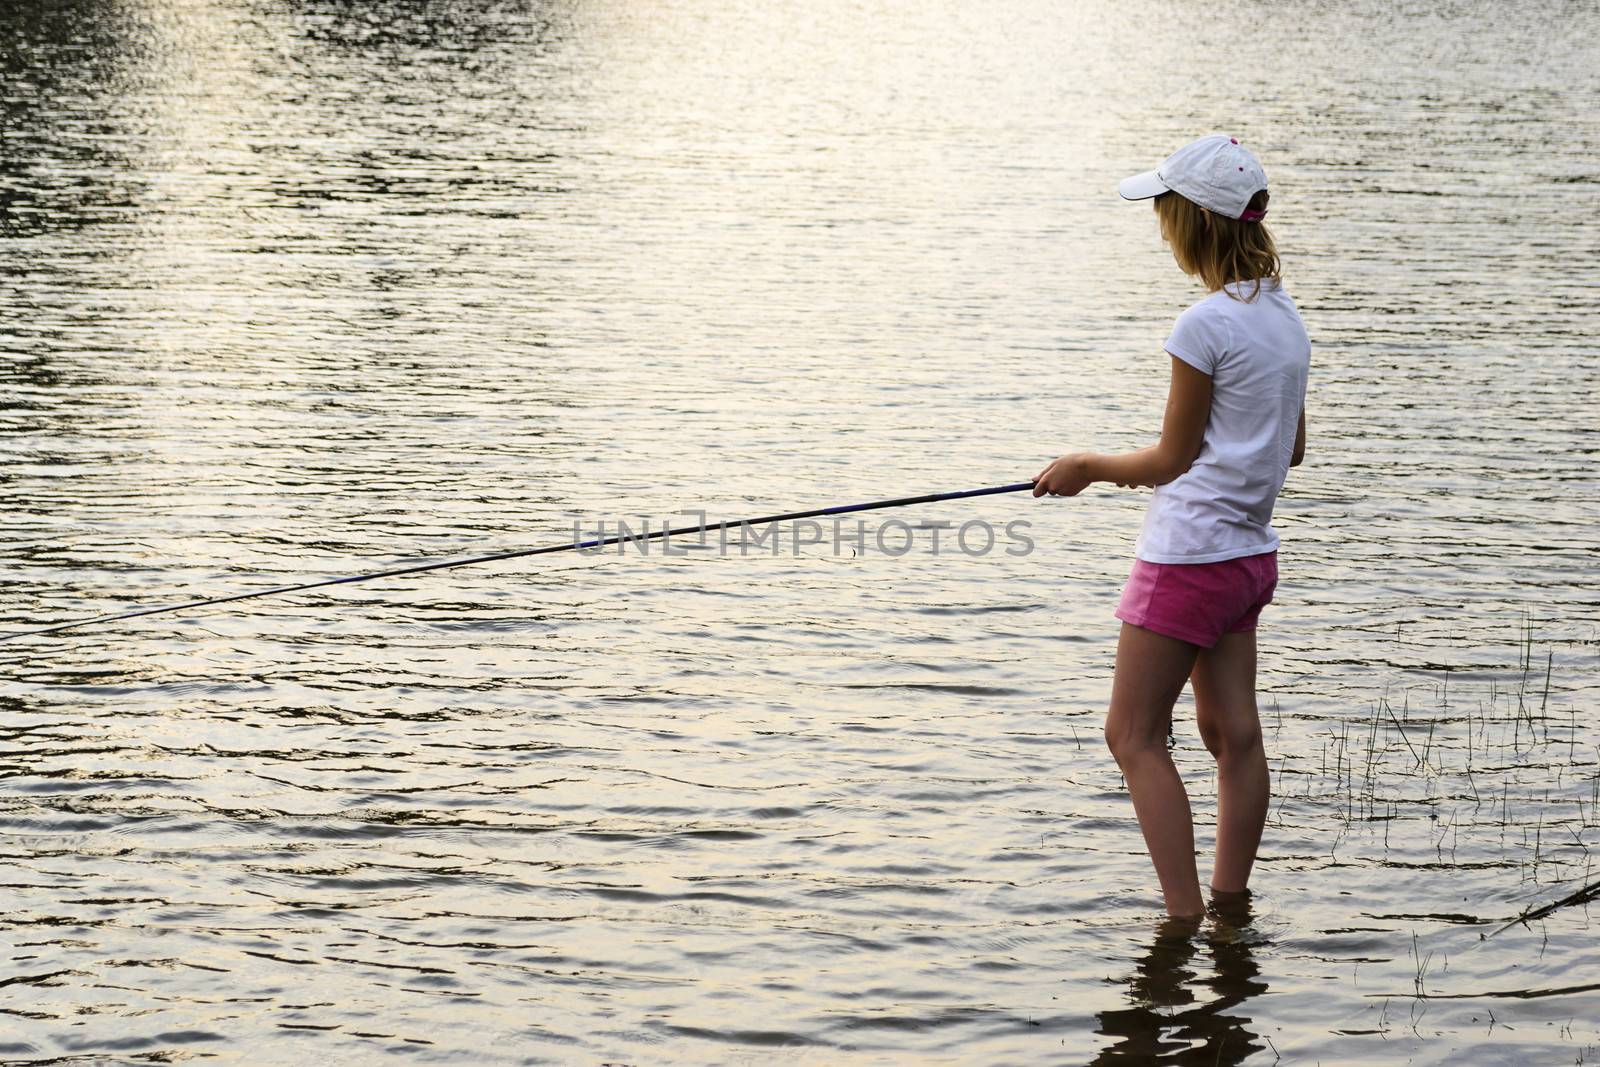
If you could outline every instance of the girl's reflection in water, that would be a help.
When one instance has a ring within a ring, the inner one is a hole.
[[[1259,1035],[1249,1029],[1250,1018],[1238,1010],[1248,999],[1266,991],[1251,950],[1260,937],[1251,927],[1252,913],[1249,894],[1214,894],[1209,908],[1210,924],[1200,919],[1167,918],[1160,923],[1152,945],[1129,979],[1129,1006],[1100,1013],[1097,1033],[1116,1039],[1092,1062],[1099,1064],[1119,1063],[1233,1065],[1266,1048]],[[1208,950],[1215,972],[1198,981],[1196,956],[1203,944]],[[1209,988],[1216,996],[1197,1005],[1197,989]]]

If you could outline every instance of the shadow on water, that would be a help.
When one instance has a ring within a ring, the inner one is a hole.
[[[1239,1064],[1266,1047],[1259,1035],[1250,1029],[1251,1019],[1240,1007],[1266,991],[1252,947],[1260,936],[1253,928],[1250,898],[1217,898],[1211,903],[1211,923],[1169,917],[1157,927],[1153,941],[1128,978],[1128,1006],[1099,1013],[1096,1033],[1114,1039],[1093,1062],[1097,1064],[1126,1063],[1220,1065]],[[1204,989],[1214,996],[1199,1003]],[[1211,975],[1201,978],[1201,971],[1209,964]],[[1201,957],[1202,946],[1210,960]]]
[[[115,0],[21,0],[0,5],[0,82],[15,88],[0,96],[0,118],[6,130],[6,150],[0,154],[0,238],[32,238],[122,220],[139,207],[146,190],[147,153],[158,120],[146,105],[159,71],[150,59],[156,45],[137,7]],[[93,246],[76,249],[79,255],[95,255]]]
[[[476,56],[493,50],[510,37],[537,48],[559,29],[562,5],[531,3],[526,0],[457,0],[416,3],[406,0],[322,0],[284,10],[296,21],[304,40],[339,49],[347,49],[412,66],[418,60],[452,62],[452,56]]]
[[[102,386],[107,378],[90,365],[61,366],[60,351],[74,347],[73,329],[96,327],[100,311],[77,311],[86,276],[118,254],[112,244],[79,235],[133,218],[146,196],[152,117],[138,105],[149,89],[148,36],[133,5],[117,0],[17,0],[0,5],[0,126],[6,132],[0,158],[0,282],[8,289],[8,311],[0,336],[7,357],[0,367],[0,435],[36,435],[63,430],[80,419],[79,407],[56,399],[62,389]],[[32,458],[39,463],[65,462],[59,455],[40,448]],[[50,244],[62,235],[73,235],[70,243]]]

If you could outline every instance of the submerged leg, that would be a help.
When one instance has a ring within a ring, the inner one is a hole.
[[[1106,740],[1125,777],[1138,820],[1158,876],[1169,915],[1197,915],[1205,912],[1195,864],[1193,825],[1188,796],[1167,747],[1172,708],[1193,667],[1198,647],[1124,622],[1119,640],[1111,704],[1105,727]]]
[[[1255,695],[1256,644],[1254,631],[1225,634],[1213,648],[1200,651],[1191,678],[1196,704],[1197,725],[1206,746],[1217,760],[1219,789],[1215,863],[1211,886],[1217,891],[1236,892],[1246,889],[1268,811],[1270,783]]]

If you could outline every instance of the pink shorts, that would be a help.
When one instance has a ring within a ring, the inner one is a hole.
[[[1277,552],[1271,552],[1202,564],[1162,564],[1136,560],[1114,615],[1127,623],[1209,649],[1225,633],[1255,630],[1260,610],[1271,601],[1277,580]]]

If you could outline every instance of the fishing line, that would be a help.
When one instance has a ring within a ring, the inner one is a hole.
[[[737,520],[597,538],[589,540],[498,552],[462,559],[427,562],[375,572],[326,579],[175,604],[163,605],[104,615],[0,635],[0,641],[59,632],[80,627],[333,586],[566,551],[581,551],[629,542],[640,542],[736,528],[766,526],[775,523],[1033,490],[1035,482],[1031,481],[971,490],[938,493],[813,509]]]

